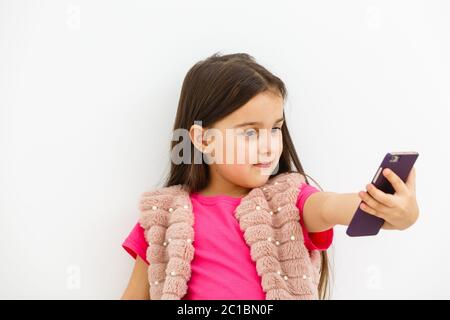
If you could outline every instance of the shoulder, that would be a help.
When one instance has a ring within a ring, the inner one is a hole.
[[[141,211],[151,209],[155,206],[159,205],[164,206],[174,198],[174,197],[181,196],[186,192],[181,185],[173,185],[175,186],[157,188],[153,190],[144,192],[139,196],[138,206]]]
[[[295,197],[297,205],[301,204],[301,205],[305,202],[308,197],[314,193],[321,191],[313,186],[309,184],[306,179],[305,175],[298,172],[286,172],[278,175],[269,180],[268,184],[275,187],[275,190],[279,192],[279,191],[283,190],[287,192],[289,191],[294,199]],[[274,186],[278,185],[279,187]]]
[[[190,208],[191,206],[189,194],[182,185],[175,185],[173,186],[157,188],[153,190],[144,192],[139,196],[138,206],[140,213],[139,220],[139,224],[145,229],[149,228],[152,224],[165,225],[167,224],[168,214],[180,206]]]

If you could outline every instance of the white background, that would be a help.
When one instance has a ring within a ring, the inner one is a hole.
[[[183,78],[194,63],[218,51],[224,53],[247,52],[285,81],[289,92],[286,113],[302,164],[326,191],[358,192],[370,181],[385,152],[417,150],[420,154],[417,164],[417,195],[421,212],[420,220],[407,231],[383,231],[378,237],[348,238],[343,227],[336,227],[333,249],[334,273],[332,299],[450,298],[450,254],[448,237],[450,219],[449,188],[450,28],[450,6],[448,1],[225,1],[219,4],[211,1],[0,1],[0,284],[0,298],[115,299],[120,297],[127,283],[134,261],[120,245],[138,219],[138,195],[160,184],[168,168],[169,140]]]

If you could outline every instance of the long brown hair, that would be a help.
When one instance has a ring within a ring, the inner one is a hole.
[[[172,130],[183,129],[189,130],[195,121],[202,120],[202,127],[207,127],[225,117],[245,104],[256,95],[267,90],[277,90],[286,101],[287,95],[287,90],[282,80],[257,63],[253,57],[245,53],[223,55],[217,53],[195,64],[187,73],[183,82],[176,116]],[[171,160],[170,171],[165,182],[165,187],[181,184],[189,192],[197,192],[206,187],[209,179],[208,165],[202,161],[200,164],[194,162],[195,153],[201,152],[189,141],[181,141],[184,145],[179,156],[182,156],[183,150],[191,150],[191,162],[176,164]],[[298,172],[304,175],[309,185],[308,177],[305,173],[297,154],[288,129],[286,119],[282,127],[283,150],[279,160],[277,174],[288,172]],[[326,251],[321,251],[322,259],[319,286],[319,297],[324,300],[328,295],[329,265]],[[175,145],[180,142],[172,140],[169,150],[174,150]]]

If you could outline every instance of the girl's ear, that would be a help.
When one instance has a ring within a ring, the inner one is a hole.
[[[194,145],[200,152],[204,153],[206,150],[208,146],[208,142],[206,136],[206,128],[205,130],[202,126],[195,124],[193,125],[192,125],[189,131],[189,135],[191,140]]]

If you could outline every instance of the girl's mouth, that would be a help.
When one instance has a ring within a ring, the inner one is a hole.
[[[254,164],[254,166],[261,168],[269,168],[272,164],[272,162],[261,162],[263,163]]]

